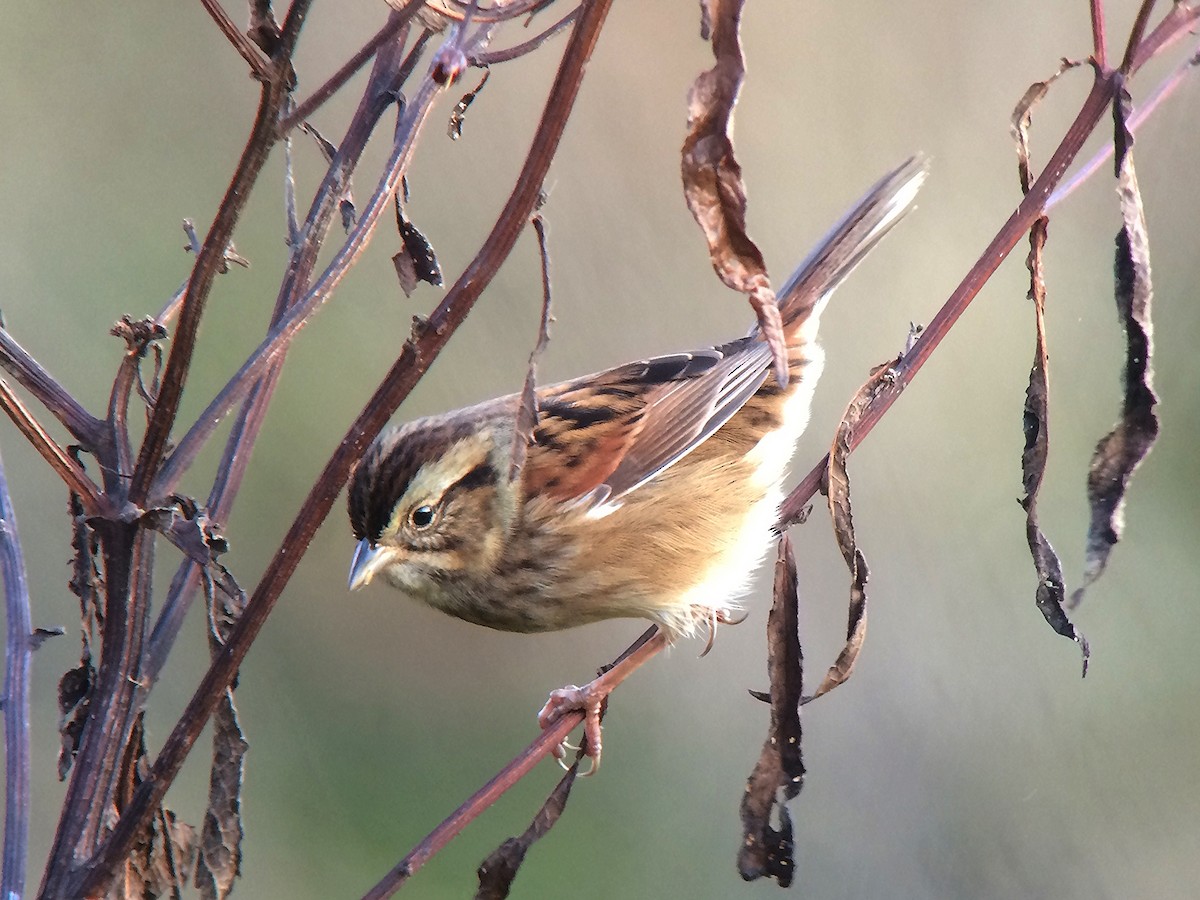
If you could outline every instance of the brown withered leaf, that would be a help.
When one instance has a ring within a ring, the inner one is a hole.
[[[481,863],[477,871],[480,886],[475,896],[476,900],[502,900],[508,896],[514,879],[530,847],[550,830],[560,817],[564,809],[577,774],[578,766],[578,761],[570,767],[549,796],[522,836],[507,839]]]
[[[855,538],[850,497],[850,485],[846,463],[852,443],[854,432],[876,394],[890,386],[893,379],[893,368],[898,358],[877,366],[852,399],[839,423],[830,451],[827,478],[828,503],[836,541],[851,576],[846,643],[814,694],[806,702],[820,697],[847,680],[851,674],[865,638],[867,625],[867,596],[865,588],[869,578],[869,569]]]
[[[745,71],[739,31],[742,0],[709,0],[702,7],[702,31],[710,31],[715,65],[696,77],[688,96],[688,133],[683,144],[681,168],[685,197],[689,208],[705,236],[714,270],[726,286],[749,297],[763,334],[773,353],[777,380],[784,386],[788,382],[787,355],[779,315],[763,256],[746,231],[746,192],[732,142],[732,119]]]
[[[443,276],[434,250],[428,239],[407,217],[404,211],[400,191],[394,196],[394,202],[398,233],[401,241],[401,248],[392,258],[400,285],[406,297],[410,296],[421,281],[437,287],[443,285]]]
[[[520,397],[514,432],[509,477],[511,482],[516,482],[525,463],[537,424],[538,408],[536,389],[536,376],[537,360],[547,346],[549,338],[549,324],[552,318],[551,309],[551,290],[546,226],[542,215],[536,214],[531,220],[538,242],[541,265],[543,300],[537,340],[529,356],[526,376]]]
[[[796,565],[790,538],[785,534],[780,538],[775,569],[773,600],[767,623],[769,694],[764,698],[758,691],[751,694],[771,704],[769,731],[758,761],[748,780],[740,809],[744,839],[737,858],[739,873],[747,881],[764,877],[775,878],[781,887],[789,887],[794,876],[793,831],[786,803],[797,796],[803,784],[805,769],[802,761],[800,708],[803,692],[803,656],[798,631],[798,598]],[[778,829],[772,825],[773,818],[779,822]]]
[[[57,771],[60,781],[64,781],[70,770],[79,747],[80,738],[89,713],[91,692],[95,677],[95,670],[91,662],[90,653],[86,653],[79,667],[68,670],[60,679],[58,687],[60,720],[59,727],[61,742]]]
[[[241,813],[241,791],[244,775],[245,755],[249,746],[243,735],[235,707],[233,687],[226,689],[213,714],[213,754],[210,772],[209,798],[202,829],[194,884],[206,900],[224,900],[232,891],[235,878],[240,874],[243,832]],[[239,593],[235,599],[214,590],[212,578],[205,572],[204,579],[208,611],[210,651],[216,656],[245,607],[245,594]]]
[[[1019,162],[1019,175],[1023,194],[1027,193],[1033,181],[1030,159],[1029,134],[1033,108],[1044,98],[1052,84],[1065,72],[1080,65],[1080,61],[1073,61],[1065,58],[1061,60],[1059,69],[1044,81],[1033,82],[1016,106],[1011,117],[1011,132],[1016,144]]]
[[[80,625],[81,650],[80,665],[65,672],[58,685],[60,748],[57,769],[60,781],[65,779],[71,768],[88,715],[92,688],[96,673],[92,661],[91,645],[97,631],[102,632],[103,617],[99,600],[103,586],[103,579],[96,562],[98,540],[94,530],[88,523],[79,496],[72,493],[68,501],[73,524],[71,545],[74,552],[68,589],[79,598],[81,616]],[[79,463],[79,447],[70,447],[70,454]]]
[[[490,78],[490,69],[485,66],[480,80],[476,87],[463,95],[453,109],[448,124],[448,136],[453,140],[457,140],[461,137],[466,112],[478,96]]]
[[[1049,448],[1049,417],[1048,356],[1045,326],[1045,290],[1043,256],[1048,221],[1043,215],[1035,221],[1030,232],[1030,251],[1026,261],[1030,276],[1029,298],[1034,302],[1036,331],[1035,357],[1030,373],[1024,408],[1025,445],[1022,455],[1022,478],[1025,495],[1020,502],[1027,513],[1026,534],[1038,581],[1034,600],[1046,620],[1057,633],[1078,643],[1083,656],[1083,671],[1086,675],[1090,650],[1086,639],[1071,622],[1064,609],[1065,589],[1061,561],[1040,526],[1037,513],[1037,497],[1044,478]]]
[[[160,806],[156,815],[142,827],[126,860],[107,895],[108,899],[151,900],[162,896],[181,897],[195,860],[196,836],[192,827],[178,820],[172,811]],[[135,721],[129,744],[123,758],[115,796],[115,807],[109,808],[105,823],[106,828],[113,827],[138,786],[144,781],[149,769],[146,746],[143,715],[139,714]]]
[[[1087,641],[1070,621],[1064,608],[1065,590],[1061,561],[1040,526],[1037,513],[1037,497],[1044,478],[1049,453],[1049,414],[1048,355],[1045,325],[1045,291],[1043,253],[1047,235],[1048,219],[1042,215],[1031,226],[1027,267],[1030,273],[1029,299],[1034,303],[1036,333],[1035,354],[1026,392],[1023,417],[1025,444],[1022,455],[1022,481],[1025,494],[1020,503],[1026,511],[1026,536],[1038,581],[1034,600],[1046,620],[1057,633],[1079,643],[1083,657],[1083,671],[1086,675],[1089,653]],[[1018,172],[1022,193],[1027,194],[1034,179],[1031,165],[1028,133],[1033,107],[1044,97],[1052,83],[1066,71],[1079,64],[1064,59],[1058,71],[1046,81],[1034,83],[1018,104],[1012,116],[1012,131],[1018,154]]]
[[[1120,539],[1123,529],[1123,510],[1126,491],[1134,471],[1150,451],[1158,435],[1159,423],[1154,408],[1158,400],[1152,386],[1152,291],[1148,237],[1133,155],[1133,137],[1126,124],[1131,105],[1129,95],[1123,86],[1113,106],[1115,132],[1114,151],[1123,226],[1117,236],[1115,260],[1116,303],[1126,339],[1126,358],[1123,376],[1124,393],[1121,417],[1111,432],[1099,441],[1090,464],[1086,488],[1092,515],[1087,538],[1083,581],[1072,597],[1072,607],[1080,603],[1087,588],[1099,578],[1105,569],[1111,549]]]

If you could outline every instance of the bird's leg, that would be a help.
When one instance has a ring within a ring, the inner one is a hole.
[[[592,761],[592,767],[586,774],[593,774],[599,767],[602,749],[600,721],[606,699],[615,688],[644,663],[668,645],[671,641],[662,630],[655,630],[629,653],[588,684],[581,686],[569,685],[554,691],[538,715],[540,728],[548,728],[566,714],[582,711],[584,715],[584,751]],[[561,760],[564,751],[561,745],[554,754]]]

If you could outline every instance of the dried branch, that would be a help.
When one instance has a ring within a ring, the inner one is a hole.
[[[342,66],[324,83],[279,122],[277,129],[278,135],[282,137],[307,119],[332,96],[387,43],[398,36],[424,4],[424,0],[409,0],[403,8],[392,13],[384,27],[370,39]]]
[[[1090,0],[1090,15],[1093,43],[1093,54],[1092,58],[1097,66],[1102,69],[1107,67],[1107,53],[1105,33],[1104,13],[1103,0]]]
[[[411,74],[431,33],[427,31],[420,35],[406,57],[402,55],[406,32],[402,29],[393,35],[393,43],[381,49],[357,109],[315,198],[302,228],[295,229],[292,257],[271,319],[273,327],[304,289],[312,273],[319,250],[329,232],[336,207],[370,137],[390,103],[393,94]],[[250,459],[249,448],[254,446],[282,367],[281,358],[251,390],[232,428],[207,503],[209,514],[218,521],[227,521]],[[190,559],[183,562],[176,574],[148,642],[143,685],[147,691],[157,680],[198,586],[198,573]],[[167,462],[167,467],[176,464],[182,474],[184,458],[175,453]],[[411,19],[408,9],[392,13],[392,18]],[[159,476],[166,484],[174,486],[169,474]]]
[[[70,490],[79,496],[82,504],[89,515],[97,515],[109,509],[109,504],[83,469],[67,452],[55,442],[4,380],[0,378],[0,405],[13,422],[33,447],[59,475]]]
[[[550,794],[528,827],[520,836],[508,838],[480,864],[477,870],[479,886],[474,900],[503,900],[508,897],[512,884],[531,846],[545,836],[561,817],[578,773],[578,760],[571,765]]]
[[[1165,78],[1139,105],[1127,122],[1129,132],[1136,134],[1142,125],[1167,98],[1171,96],[1189,74],[1200,65],[1200,45],[1193,53]],[[1108,141],[1066,182],[1056,189],[1046,203],[1046,212],[1051,211],[1098,171],[1111,157],[1114,149],[1112,141]]]
[[[1130,72],[1134,56],[1141,44],[1153,9],[1156,4],[1156,0],[1143,0],[1131,29],[1123,59],[1120,68],[1122,72]]]
[[[359,219],[347,240],[303,298],[288,306],[268,335],[200,416],[161,468],[154,489],[157,494],[169,494],[223,418],[252,391],[260,377],[285,354],[292,341],[315,313],[328,300],[339,283],[370,242],[382,212],[396,190],[411,159],[417,138],[441,86],[427,74],[416,95],[406,107],[397,134],[397,141],[374,193],[359,213]],[[306,228],[301,228],[302,245],[312,247]],[[331,202],[322,192],[322,202]]]
[[[1200,16],[1200,4],[1183,0],[1175,0],[1170,11],[1148,36],[1137,44],[1133,51],[1122,64],[1121,71],[1130,76],[1161,51],[1176,41],[1191,33],[1191,26]]]
[[[201,0],[202,5],[212,18],[222,33],[250,66],[253,73],[258,79],[265,81],[269,79],[270,63],[250,40],[241,32],[216,0]]]
[[[1090,90],[1074,120],[1043,170],[1020,203],[922,333],[910,352],[895,367],[895,380],[872,401],[852,439],[850,451],[856,448],[906,388],[987,281],[1045,209],[1051,193],[1103,116],[1111,101],[1118,74],[1112,71],[1097,70]],[[1175,5],[1162,22],[1131,54],[1130,72],[1135,71],[1159,50],[1184,35],[1200,16],[1200,6],[1180,3]],[[784,528],[798,520],[808,502],[817,491],[828,464],[827,456],[812,469],[789,495],[781,507],[778,528]]]
[[[5,658],[6,662],[3,701],[5,744],[5,806],[2,872],[0,876],[0,896],[16,898],[24,896],[31,808],[30,769],[30,678],[33,652],[35,648],[25,564],[18,533],[16,516],[10,497],[2,460],[0,460],[0,571],[4,584],[6,628]]]
[[[483,247],[430,318],[430,327],[414,335],[362,414],[356,420],[318,478],[222,651],[214,660],[165,743],[146,780],[138,788],[105,843],[82,868],[67,894],[85,894],[101,891],[115,865],[127,855],[140,826],[162,800],[187,755],[287,583],[317,528],[327,515],[351,469],[371,439],[394,412],[470,310],[509,253],[535,205],[543,182],[577,96],[584,72],[612,0],[593,0],[575,25],[518,182]]]
[[[0,326],[0,366],[6,370],[59,420],[77,442],[89,449],[97,448],[104,441],[104,423],[87,412],[62,385],[57,382],[25,349],[19,345],[6,328]]]
[[[569,733],[584,720],[582,711],[573,711],[564,715],[550,725],[525,749],[422,840],[377,884],[363,896],[363,900],[381,900],[392,895],[419,869],[486,809],[494,803],[547,755],[552,755]],[[620,684],[634,671],[668,645],[665,635],[653,626],[645,632],[593,683],[610,688]]]
[[[157,401],[149,422],[134,471],[128,495],[134,504],[144,503],[159,467],[178,408],[191,361],[201,316],[216,277],[225,264],[225,254],[235,227],[277,137],[275,126],[292,88],[290,54],[310,0],[293,0],[270,76],[264,80],[255,122],[239,163],[198,256],[184,297]]]
[[[580,12],[582,7],[578,6],[551,26],[538,35],[514,46],[500,50],[488,51],[472,55],[468,57],[470,64],[477,67],[487,67],[519,58],[539,48],[551,37],[559,32],[576,19]]]

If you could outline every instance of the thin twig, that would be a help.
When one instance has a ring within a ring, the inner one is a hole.
[[[225,689],[230,684],[248,650],[296,568],[303,553],[343,487],[351,469],[371,439],[395,411],[465,317],[511,251],[532,210],[574,104],[585,69],[612,1],[593,0],[575,25],[517,184],[484,245],[432,315],[429,327],[410,340],[369,403],[350,428],[313,487],[221,652],[215,657],[147,775],[107,839],[92,858],[81,867],[80,878],[68,895],[82,895],[101,892],[116,864],[127,856],[143,822],[159,805]]]
[[[571,712],[552,724],[423,839],[370,890],[363,896],[363,900],[382,900],[393,895],[418,870],[482,813],[533,769],[536,764],[555,750],[572,730],[583,722],[583,712]],[[652,625],[591,684],[600,689],[613,689],[640,667],[670,644],[665,634]]]
[[[363,900],[381,900],[392,895],[422,866],[477,817],[482,810],[489,807],[547,756],[551,754],[583,720],[583,712],[574,712],[566,715],[544,731],[491,779],[448,817],[416,846],[376,885],[363,895]]]
[[[1134,133],[1183,82],[1188,75],[1200,65],[1200,46],[1162,82],[1138,107],[1127,123],[1129,130]],[[1113,155],[1113,146],[1111,139],[1067,181],[1057,188],[1046,203],[1046,211],[1050,211],[1069,196],[1100,169]]]
[[[271,317],[272,328],[306,286],[319,251],[329,231],[338,200],[357,165],[368,140],[396,92],[413,71],[431,32],[422,32],[405,58],[400,56],[406,39],[403,29],[393,35],[394,46],[380,51],[360,102],[302,227],[292,227],[292,212],[288,211],[289,231],[293,233],[292,256]],[[218,522],[227,522],[264,417],[282,368],[282,359],[271,365],[249,394],[231,430],[207,504],[209,515]],[[148,642],[142,685],[146,693],[157,680],[184,619],[198,582],[193,561],[185,559],[176,573]],[[172,457],[167,463],[183,471],[191,462],[184,457]]]
[[[162,467],[155,488],[157,493],[169,493],[224,417],[249,394],[257,381],[289,347],[291,342],[329,298],[344,276],[368,245],[383,211],[395,192],[411,158],[417,137],[441,86],[426,76],[419,92],[404,112],[405,121],[399,130],[402,138],[394,147],[377,188],[365,206],[359,212],[359,218],[345,243],[303,299],[291,306],[268,335],[200,416]]]
[[[67,428],[76,442],[92,451],[104,441],[104,423],[86,411],[62,385],[57,382],[11,335],[5,328],[0,327],[0,366],[6,370]]]
[[[270,64],[255,45],[238,28],[216,0],[200,0],[203,6],[220,30],[248,64],[257,78],[264,81],[269,78]]]
[[[1093,44],[1093,59],[1097,67],[1101,69],[1107,68],[1107,55],[1105,29],[1104,9],[1103,0],[1090,0],[1090,14]]]
[[[1145,63],[1171,44],[1190,33],[1192,24],[1200,17],[1200,4],[1176,0],[1170,11],[1148,36],[1135,47],[1127,64],[1123,63],[1122,70],[1130,76],[1140,69]]]
[[[157,473],[178,408],[194,350],[200,319],[217,274],[225,266],[225,254],[236,225],[275,140],[274,126],[290,89],[290,78],[278,74],[263,84],[257,115],[250,136],[196,261],[183,302],[155,407],[151,416],[133,474],[129,495],[132,502],[139,505],[145,500],[154,477]],[[298,0],[294,6],[304,5],[303,0]]]
[[[420,9],[425,0],[409,0],[405,7],[392,16],[382,29],[371,38],[323,84],[281,120],[277,128],[279,136],[283,136],[310,117],[315,111],[329,99],[364,65],[373,57],[381,46],[397,35]]]
[[[1120,68],[1122,72],[1131,73],[1135,53],[1141,44],[1153,9],[1156,4],[1156,0],[1143,0],[1131,29],[1126,49]]]
[[[44,428],[34,417],[6,381],[0,378],[0,406],[34,448],[59,475],[71,491],[79,495],[85,511],[90,515],[98,515],[108,509],[109,502],[101,496],[97,487],[73,458],[51,438]]]
[[[1078,114],[1030,190],[923,332],[912,348],[893,369],[894,376],[887,389],[876,394],[853,435],[850,449],[857,447],[909,384],[956,321],[1035,220],[1044,212],[1051,193],[1108,108],[1118,75],[1111,70],[1097,71],[1093,85]],[[805,506],[818,489],[828,463],[827,455],[787,497],[782,505],[777,527],[785,528],[799,519]],[[1179,3],[1163,21],[1171,20],[1173,31],[1161,25],[1145,40],[1162,48],[1186,32],[1191,22],[1200,16],[1200,8]],[[1135,49],[1131,56],[1133,70],[1143,64],[1149,57]]]
[[[24,897],[31,807],[30,770],[30,679],[33,649],[32,620],[24,559],[20,544],[15,513],[9,493],[3,463],[0,459],[0,571],[4,584],[6,620],[6,666],[3,703],[5,738],[5,822],[3,844],[3,865],[0,877],[0,898]]]
[[[538,35],[512,47],[499,50],[480,53],[469,58],[471,65],[479,67],[485,67],[513,60],[529,53],[539,48],[551,37],[576,19],[582,9],[578,6],[557,22]]]

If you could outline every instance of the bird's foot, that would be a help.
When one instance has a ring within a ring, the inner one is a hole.
[[[602,753],[601,720],[607,696],[615,685],[602,683],[602,678],[597,679],[583,686],[568,685],[551,693],[546,703],[538,714],[538,723],[543,730],[550,727],[564,716],[573,712],[583,712],[584,740],[579,748],[564,742],[553,750],[555,758],[566,768],[565,757],[568,750],[581,751],[591,760],[591,767],[583,775],[590,776],[598,770]]]

